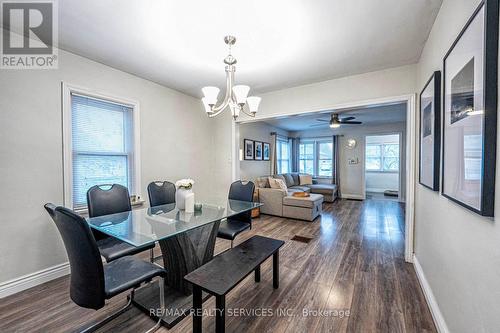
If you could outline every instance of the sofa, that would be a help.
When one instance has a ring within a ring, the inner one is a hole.
[[[337,192],[336,185],[325,183],[320,183],[316,180],[311,185],[300,185],[299,173],[282,174],[271,177],[281,179],[287,184],[287,190],[274,188],[270,188],[268,176],[258,177],[255,181],[259,195],[259,201],[264,204],[260,209],[260,213],[302,220],[312,221],[321,214],[323,201],[331,202],[335,200]],[[310,197],[294,197],[292,192],[306,192],[310,193]]]
[[[337,185],[331,183],[331,179],[321,178],[317,178],[313,179],[313,184],[305,185],[300,185],[300,180],[299,173],[289,173],[285,174],[279,174],[272,177],[277,178],[284,180],[287,186],[289,191],[297,191],[313,193],[318,194],[322,194],[325,202],[333,202],[337,197]]]

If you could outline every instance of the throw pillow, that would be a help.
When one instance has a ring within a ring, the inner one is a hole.
[[[300,174],[299,177],[300,181],[300,185],[311,185],[313,184],[312,177],[311,175],[304,174]]]
[[[275,180],[278,185],[280,189],[286,192],[288,189],[286,184],[283,180],[279,179],[275,179]]]
[[[279,180],[272,177],[268,177],[268,181],[271,188],[275,189],[279,189],[282,188],[278,185],[277,181]]]
[[[290,174],[286,174],[282,175],[284,176],[287,187],[290,187],[294,185],[294,181],[292,175]]]
[[[270,187],[269,185],[268,178],[266,177],[257,177],[256,180],[256,184],[258,188],[266,188]]]

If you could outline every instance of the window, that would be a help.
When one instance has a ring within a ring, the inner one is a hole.
[[[333,142],[319,142],[318,145],[319,149],[318,160],[318,176],[323,177],[332,177],[332,164],[333,146]]]
[[[367,171],[390,172],[399,172],[399,134],[395,135],[373,136],[367,137],[365,158]]]
[[[299,172],[321,177],[332,177],[333,165],[332,161],[333,155],[333,144],[331,140],[318,140],[313,139],[299,143]]]
[[[288,141],[280,139],[278,139],[277,142],[277,168],[278,173],[286,173],[290,172],[290,152],[289,145]]]
[[[315,157],[314,150],[314,146],[315,146],[314,142],[310,143],[300,143],[299,150],[299,172],[301,173],[305,173],[313,175],[314,173],[314,155]]]
[[[138,164],[134,131],[134,121],[136,109],[133,105],[77,93],[68,89],[68,100],[65,104],[65,122],[65,138],[68,142],[65,146],[65,204],[76,209],[86,208],[87,204],[86,197],[87,190],[94,185],[113,184],[119,184],[127,187],[131,194],[138,190]]]

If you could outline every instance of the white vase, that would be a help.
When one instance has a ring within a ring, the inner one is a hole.
[[[185,208],[186,195],[193,193],[192,190],[193,189],[178,188],[176,191],[175,197],[176,199],[176,207],[180,210],[184,210]]]

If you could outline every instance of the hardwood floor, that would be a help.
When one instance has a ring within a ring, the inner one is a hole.
[[[286,242],[280,252],[280,287],[275,291],[272,286],[271,258],[263,264],[261,282],[256,284],[252,274],[227,295],[226,332],[437,332],[412,265],[404,262],[404,212],[401,204],[391,201],[373,200],[359,201],[339,200],[332,204],[325,204],[322,216],[312,223],[263,215],[254,221],[252,230],[239,236],[236,244],[256,234],[281,239]],[[96,311],[79,308],[69,298],[69,280],[67,276],[0,300],[0,332],[62,332],[77,331],[103,318],[126,303],[125,295],[114,297],[104,309]],[[102,328],[98,332],[132,332],[145,331],[154,325],[154,321],[136,308],[132,308]],[[191,332],[191,318],[187,317],[171,330],[161,329],[157,332]],[[203,326],[204,332],[214,332],[216,318],[204,316]],[[229,241],[217,240],[216,253],[225,250],[229,245]],[[308,243],[290,240],[296,235],[314,238]],[[204,304],[204,309],[213,309],[216,301],[212,298]],[[261,313],[249,313],[257,308]]]

